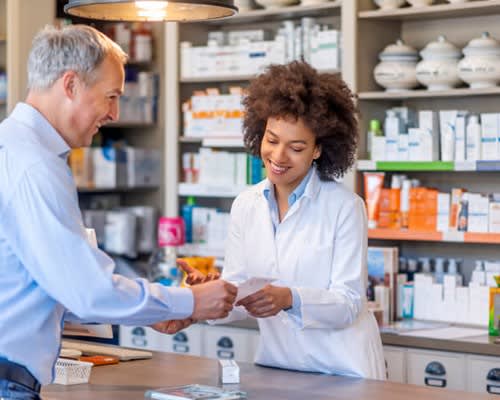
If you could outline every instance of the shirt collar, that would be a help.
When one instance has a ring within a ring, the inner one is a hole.
[[[41,142],[48,150],[64,159],[66,159],[71,149],[61,136],[49,122],[44,115],[32,106],[23,102],[19,102],[12,112],[10,117],[16,120],[20,123],[30,128],[37,133]]]
[[[290,208],[301,196],[311,197],[315,190],[312,190],[315,188],[310,188],[310,182],[315,186],[317,185],[314,183],[315,179],[310,179],[317,176],[316,169],[313,165],[301,182],[288,197],[288,204]],[[267,178],[263,189],[263,193],[266,199],[270,201],[275,199],[274,189],[274,185]]]

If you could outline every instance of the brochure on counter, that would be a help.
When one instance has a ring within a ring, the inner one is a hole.
[[[216,399],[228,400],[247,399],[246,393],[238,390],[230,390],[218,387],[195,384],[188,384],[190,385],[174,386],[150,390],[145,393],[145,398],[149,399],[164,400],[188,400],[192,399],[201,400],[218,400]]]

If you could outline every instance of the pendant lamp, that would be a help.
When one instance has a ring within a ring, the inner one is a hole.
[[[185,22],[215,19],[229,17],[237,13],[237,9],[234,5],[234,0],[121,0],[70,0],[64,7],[64,11],[69,14],[77,17],[100,20],[117,21],[170,21]]]

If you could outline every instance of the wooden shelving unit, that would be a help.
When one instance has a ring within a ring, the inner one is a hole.
[[[497,22],[500,15],[500,0],[478,0],[454,4],[443,1],[424,7],[405,7],[392,10],[379,10],[371,0],[357,0],[355,29],[357,34],[356,59],[352,66],[356,71],[355,90],[358,96],[361,115],[360,124],[361,148],[356,169],[359,193],[362,193],[363,171],[386,171],[386,186],[388,186],[392,174],[404,174],[411,179],[418,178],[424,186],[436,188],[442,192],[450,193],[452,188],[464,188],[485,194],[498,192],[498,172],[500,168],[500,161],[454,162],[377,162],[366,160],[366,135],[370,118],[376,118],[383,121],[387,109],[394,107],[407,107],[417,110],[444,110],[448,109],[467,110],[475,114],[499,112],[500,87],[481,89],[471,89],[465,84],[455,89],[436,91],[421,89],[387,92],[377,85],[373,76],[373,70],[379,62],[379,53],[388,45],[400,38],[417,50],[421,50],[430,42],[436,40],[439,35],[444,35],[459,48],[465,47],[469,41],[480,36],[481,32],[488,31],[495,38],[500,37],[500,30]],[[414,258],[422,256],[433,257],[454,257],[462,260],[461,270],[467,280],[477,259],[500,259],[500,252],[495,245],[499,243],[500,233],[450,232],[420,232],[380,229],[373,229],[368,232],[369,240],[384,241],[391,245],[398,245],[401,255]]]
[[[493,160],[489,161],[485,160],[477,161],[461,161],[451,162],[435,161],[431,162],[421,161],[385,161],[357,160],[357,171],[413,171],[438,172],[496,172],[500,171],[500,160]]]
[[[481,96],[496,96],[500,95],[500,87],[495,87],[493,88],[476,89],[466,88],[459,88],[447,90],[433,91],[420,89],[389,92],[382,91],[364,92],[360,92],[358,96],[360,100],[396,100],[415,99],[438,98],[457,98]]]
[[[270,21],[279,21],[292,18],[311,17],[319,17],[323,16],[327,13],[337,12],[340,14],[342,4],[342,0],[333,0],[325,3],[307,6],[301,5],[267,9],[258,9],[238,14],[230,18],[211,22],[208,24],[215,25],[242,24],[259,22],[258,23]]]
[[[500,233],[486,233],[464,232],[427,232],[387,229],[370,229],[368,232],[369,239],[397,241],[416,241],[439,242],[471,243],[480,244],[500,244]]]
[[[126,187],[104,188],[85,188],[81,187],[77,188],[78,192],[82,194],[90,194],[111,193],[126,193],[131,192],[129,193],[145,192],[154,191],[158,190],[158,186],[143,186],[141,187]]]
[[[243,137],[202,137],[191,137],[181,136],[178,140],[182,143],[192,143],[199,144],[204,147],[225,148],[244,148]]]
[[[179,183],[178,190],[178,194],[181,196],[195,196],[200,197],[223,198],[233,198],[249,187],[247,186],[226,186],[228,187],[222,186],[201,184],[197,184]]]
[[[380,20],[401,21],[421,19],[432,19],[457,18],[475,16],[481,16],[495,14],[500,12],[500,0],[479,0],[469,2],[453,4],[434,4],[429,6],[419,7],[406,7],[393,10],[379,10],[361,11],[358,15],[360,19],[373,20]]]

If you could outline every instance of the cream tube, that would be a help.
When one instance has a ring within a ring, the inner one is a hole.
[[[368,220],[368,228],[373,229],[377,227],[380,194],[383,187],[385,173],[381,172],[364,172],[364,181],[365,199],[367,208]]]

